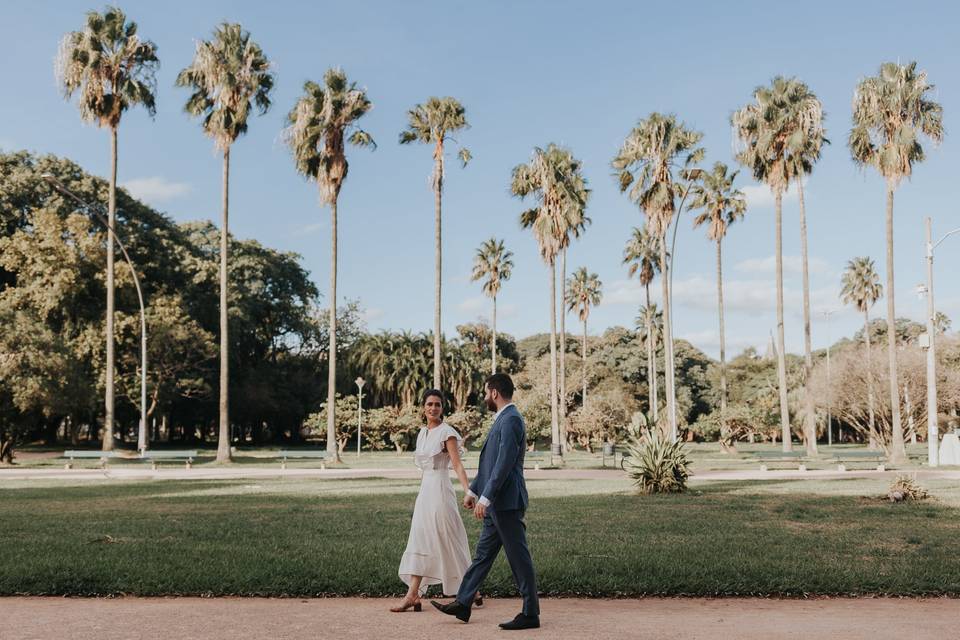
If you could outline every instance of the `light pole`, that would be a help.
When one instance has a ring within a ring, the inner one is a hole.
[[[938,450],[939,434],[937,420],[937,402],[935,356],[935,314],[933,288],[933,252],[946,238],[956,233],[960,232],[960,228],[949,231],[935,243],[932,242],[932,219],[928,216],[925,220],[926,241],[925,245],[927,280],[926,285],[918,285],[917,290],[921,296],[925,294],[927,298],[927,333],[926,344],[921,340],[921,347],[927,349],[926,367],[927,389],[928,449],[928,466],[933,467],[938,466]]]
[[[836,310],[825,310],[821,312],[825,318],[827,327],[827,341],[826,360],[827,372],[828,398],[827,424],[828,446],[832,446],[832,396],[833,392],[831,380],[830,348],[831,346],[830,325],[829,323],[830,317]]]
[[[363,388],[366,382],[363,378],[358,376],[355,382],[358,388],[358,428],[357,451],[357,457],[360,458],[362,425],[362,408]]]
[[[51,174],[45,173],[40,176],[52,185],[54,189],[76,201],[89,213],[95,215],[100,222],[110,230],[131,270],[139,301],[141,325],[141,412],[138,434],[138,451],[142,454],[147,448],[146,426],[147,428],[146,414],[147,346],[147,335],[144,300],[138,274],[116,229],[111,226],[108,220],[98,209],[86,202]]]

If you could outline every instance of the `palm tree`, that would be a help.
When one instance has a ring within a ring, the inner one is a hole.
[[[596,273],[589,273],[585,267],[581,267],[572,274],[571,278],[566,281],[566,288],[565,297],[567,310],[571,312],[576,311],[583,325],[582,348],[582,406],[587,407],[587,374],[586,357],[587,335],[587,321],[592,307],[598,306],[602,298],[602,284]]]
[[[590,191],[582,174],[582,163],[573,157],[572,152],[551,143],[545,149],[535,148],[530,162],[516,166],[512,172],[511,193],[521,199],[533,194],[539,205],[522,213],[520,219],[521,227],[531,229],[538,243],[541,256],[550,269],[551,300],[550,304],[551,332],[550,348],[551,352],[551,419],[552,455],[562,457],[562,450],[557,392],[557,342],[556,257],[569,243],[571,234],[585,224],[585,210]]]
[[[698,209],[704,210],[694,220],[695,227],[707,224],[707,237],[716,243],[717,284],[720,346],[720,391],[721,421],[722,441],[726,441],[726,425],[724,415],[726,411],[727,395],[726,365],[725,358],[725,337],[722,266],[722,241],[726,234],[730,225],[742,218],[746,210],[746,201],[743,193],[732,185],[739,172],[735,171],[728,174],[728,165],[716,161],[711,172],[703,172],[691,192],[693,199],[688,206],[689,210]]]
[[[465,115],[465,109],[459,101],[451,97],[432,97],[424,104],[419,104],[409,111],[407,129],[401,132],[399,140],[402,145],[417,141],[434,146],[434,167],[431,177],[431,184],[434,191],[435,207],[435,288],[433,388],[441,389],[441,272],[442,256],[441,225],[442,195],[445,172],[444,151],[445,143],[449,140],[457,142],[450,134],[469,127]],[[457,154],[464,168],[472,157],[468,149],[461,146]]]
[[[116,204],[118,129],[123,113],[133,106],[142,105],[152,117],[155,113],[156,70],[159,64],[156,45],[152,41],[140,39],[136,22],[128,22],[123,11],[115,7],[108,7],[102,14],[92,11],[88,13],[84,30],[67,33],[62,39],[56,61],[56,71],[65,99],[79,93],[78,104],[82,120],[109,128],[111,139],[110,179],[109,183],[106,280],[106,381],[103,450],[113,450],[115,366],[114,314],[115,306],[114,259]]]
[[[656,410],[658,379],[658,375],[656,363],[656,356],[658,345],[663,339],[663,315],[655,303],[640,307],[635,323],[642,345],[646,346],[648,354],[648,396],[653,403],[652,407]],[[654,417],[654,424],[658,423],[658,418]]]
[[[638,273],[641,285],[645,287],[646,306],[641,308],[641,315],[644,319],[644,335],[653,337],[653,328],[651,324],[655,319],[655,314],[648,314],[646,310],[655,309],[651,306],[650,293],[650,285],[659,269],[659,256],[658,239],[644,227],[635,227],[623,253],[623,264],[628,265],[628,274],[631,278]],[[659,418],[656,364],[656,339],[651,340],[647,339],[647,378],[649,382],[648,402],[655,424]]]
[[[842,288],[840,294],[841,299],[844,303],[854,305],[864,316],[864,338],[866,350],[868,401],[869,438],[871,448],[876,446],[874,402],[869,311],[872,306],[883,294],[883,289],[872,259],[868,257],[860,257],[849,261],[847,267],[842,276]]]
[[[503,282],[511,278],[513,265],[513,253],[505,248],[503,241],[491,238],[482,243],[476,251],[471,279],[473,281],[483,280],[482,287],[483,293],[490,297],[493,303],[492,316],[491,363],[491,373],[497,373],[496,321],[497,315],[496,306],[497,296]]]
[[[559,349],[559,405],[561,425],[561,445],[566,455],[568,438],[567,433],[568,421],[567,414],[566,369],[565,365],[567,348],[567,343],[565,323],[567,312],[565,306],[561,303]],[[570,244],[568,242],[561,251],[561,265],[560,269],[561,283],[566,282],[566,274],[567,252]],[[572,236],[578,238],[591,220],[587,217],[583,217],[580,225],[571,230]]]
[[[935,144],[940,144],[944,135],[941,105],[926,97],[934,88],[924,71],[918,71],[916,61],[903,66],[892,62],[881,65],[878,75],[862,79],[855,90],[853,109],[853,127],[847,140],[853,159],[860,166],[872,165],[886,181],[886,246],[887,336],[890,402],[892,413],[892,442],[891,461],[898,462],[906,459],[900,411],[896,356],[893,247],[893,215],[894,193],[901,180],[912,175],[913,164],[926,158],[919,139],[924,135]]]
[[[792,451],[790,423],[787,390],[784,336],[782,230],[782,196],[792,180],[799,179],[804,157],[810,159],[812,140],[822,139],[822,105],[801,81],[776,76],[769,87],[761,86],[754,90],[754,101],[734,113],[730,121],[742,147],[737,156],[738,162],[751,170],[755,179],[768,185],[774,194],[776,223],[777,317],[778,333],[777,338],[778,380],[783,451]],[[808,452],[816,449],[815,433],[804,431]]]
[[[309,180],[314,180],[318,185],[321,204],[329,205],[331,212],[331,254],[328,367],[328,407],[335,408],[337,352],[336,328],[338,236],[337,232],[338,198],[349,168],[345,152],[345,141],[356,146],[375,148],[375,143],[369,134],[356,126],[356,121],[373,108],[365,89],[358,88],[341,69],[328,69],[324,75],[323,85],[310,81],[305,82],[302,95],[288,114],[288,125],[283,136],[293,155],[297,171]],[[335,440],[335,411],[331,409],[327,414],[327,451],[340,462]]]
[[[665,115],[654,112],[632,129],[612,163],[613,168],[619,172],[619,185],[621,192],[629,191],[629,196],[647,216],[647,226],[657,241],[659,254],[664,308],[665,348],[665,387],[672,440],[677,440],[676,400],[672,348],[671,311],[668,268],[665,236],[676,211],[676,199],[682,187],[676,180],[675,171],[688,169],[702,158],[704,149],[697,147],[703,135],[677,120],[674,115]]]
[[[191,64],[180,72],[176,80],[177,86],[190,88],[193,92],[185,103],[185,111],[192,116],[201,117],[203,129],[223,154],[222,212],[220,247],[220,376],[218,462],[230,461],[229,401],[228,260],[229,167],[231,146],[247,129],[251,107],[255,105],[261,115],[265,114],[271,106],[269,95],[274,85],[275,78],[269,61],[260,47],[239,24],[224,23],[215,29],[213,40],[197,42],[195,54]],[[328,406],[335,404],[331,398]]]

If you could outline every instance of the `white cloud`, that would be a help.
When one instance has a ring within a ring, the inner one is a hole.
[[[363,321],[368,323],[377,320],[381,318],[385,315],[385,311],[380,308],[370,308],[363,311],[362,317]]]
[[[480,296],[476,296],[465,299],[457,305],[457,309],[462,312],[474,314],[488,311],[489,303],[486,297]]]
[[[748,272],[755,275],[775,275],[776,269],[776,259],[774,254],[766,257],[746,259],[735,264],[734,269],[738,271]],[[783,269],[785,274],[801,275],[802,271],[801,256],[784,255],[783,260]],[[813,275],[827,275],[832,272],[826,260],[816,257],[808,258],[809,272]]]
[[[688,341],[697,347],[714,356],[718,356],[719,352],[719,334],[718,330],[704,330],[706,331],[690,332],[676,336]],[[725,340],[726,353],[728,358],[733,354],[738,354],[748,347],[757,345],[755,341],[750,339],[739,336],[732,336],[728,334]]]
[[[13,141],[7,138],[0,138],[0,150],[7,152],[15,150],[17,146]]]
[[[752,184],[740,188],[744,195],[747,201],[748,209],[773,207],[775,202],[773,193],[767,185],[759,184]],[[792,187],[786,191],[783,196],[783,203],[797,199],[797,189]],[[805,187],[808,180],[804,177],[803,183]]]
[[[173,182],[161,176],[148,177],[131,179],[120,184],[121,187],[125,188],[132,197],[152,203],[160,203],[186,195],[193,189],[188,183]]]
[[[298,228],[295,230],[294,235],[307,235],[315,233],[327,227],[327,222],[317,222],[315,223],[308,224]]]

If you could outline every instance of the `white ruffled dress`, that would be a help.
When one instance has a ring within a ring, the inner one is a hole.
[[[415,504],[407,546],[400,563],[399,577],[408,586],[413,575],[423,576],[419,594],[424,594],[430,585],[441,584],[444,595],[455,595],[471,562],[466,532],[458,507],[458,500],[449,475],[452,464],[445,446],[450,437],[456,439],[461,456],[464,452],[461,435],[451,426],[444,423],[432,429],[422,428],[418,436],[415,454],[415,463],[422,471],[421,485]]]

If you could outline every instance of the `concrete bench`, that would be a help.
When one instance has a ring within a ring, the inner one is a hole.
[[[311,450],[281,450],[278,455],[281,459],[281,469],[286,469],[288,459],[320,459],[320,470],[326,470],[325,461],[328,456],[327,451]]]
[[[157,470],[159,461],[168,461],[185,462],[185,468],[191,469],[193,460],[199,456],[197,450],[155,450],[157,451],[148,450],[141,455],[141,459],[145,462],[150,462],[152,469]]]
[[[117,452],[113,451],[74,450],[65,450],[61,457],[68,459],[63,468],[67,470],[72,468],[75,459],[99,459],[101,468],[106,468],[108,459],[119,457]]]
[[[761,462],[760,471],[767,471],[769,467],[769,463],[776,462],[795,462],[798,466],[798,471],[806,471],[806,453],[798,451],[785,452],[779,451],[757,451],[750,454]]]
[[[878,471],[885,471],[885,454],[881,451],[850,451],[835,454],[832,459],[838,466],[838,471],[846,471],[846,463],[851,462],[874,462]]]

